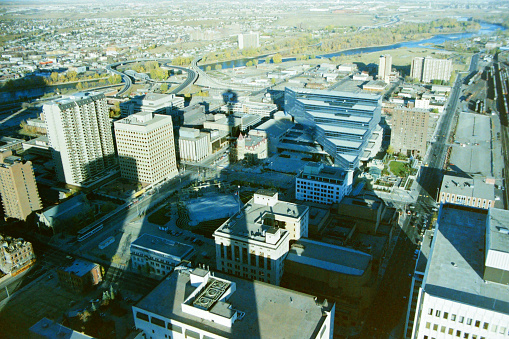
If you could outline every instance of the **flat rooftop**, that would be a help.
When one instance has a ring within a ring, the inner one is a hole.
[[[343,274],[354,275],[358,276],[363,275],[366,270],[369,266],[372,256],[366,253],[354,249],[306,239],[300,239],[293,244],[286,259],[295,262]]]
[[[144,234],[131,243],[131,248],[136,248],[153,252],[157,253],[161,255],[169,255],[177,260],[181,260],[195,249],[192,246],[178,242],[166,239],[148,234]]]
[[[494,250],[502,252],[509,253],[509,211],[495,208],[491,208],[489,211],[489,221],[490,229],[488,233],[490,246],[489,250]]]
[[[257,281],[249,281],[215,272],[214,276],[235,284],[236,288],[235,292],[227,299],[227,303],[232,305],[234,309],[245,313],[244,318],[236,320],[230,328],[207,319],[184,312],[181,306],[196,289],[191,284],[190,273],[182,270],[174,272],[138,303],[134,307],[213,333],[219,336],[231,338],[308,338],[315,337],[325,318],[322,313],[326,307],[329,311],[332,305],[325,307],[316,303],[314,296],[309,295]],[[221,315],[225,310],[219,303],[211,308],[209,312]]]
[[[83,276],[92,270],[97,264],[90,262],[78,259],[76,259],[71,265],[62,269],[62,271],[79,276]]]
[[[498,312],[509,314],[509,289],[503,285],[484,281],[483,277],[485,258],[485,241],[486,225],[488,216],[486,210],[472,208],[450,204],[443,204],[440,209],[429,260],[424,279],[423,287],[426,293],[431,295],[465,304]]]
[[[30,328],[30,332],[35,333],[39,337],[49,338],[70,339],[79,339],[94,338],[88,335],[73,330],[47,318],[43,318],[35,324]]]
[[[494,200],[495,196],[495,189],[493,184],[488,184],[484,182],[484,178],[476,176],[472,177],[466,176],[462,176],[444,175],[441,187],[441,192],[445,192],[451,194]]]

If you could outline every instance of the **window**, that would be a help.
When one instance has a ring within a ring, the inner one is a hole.
[[[446,327],[445,326],[441,326],[440,332],[443,333],[445,333]]]
[[[196,332],[189,329],[186,329],[185,334],[185,338],[189,338],[200,339],[200,334]]]
[[[451,315],[451,320],[454,321],[456,320],[456,315],[454,314]]]
[[[491,330],[492,332],[496,332],[497,330],[497,325],[492,325]]]
[[[437,331],[438,329],[438,324],[433,324],[433,331]]]
[[[500,327],[499,333],[501,334],[505,334],[506,332],[506,327]]]
[[[136,318],[143,320],[148,322],[149,320],[149,319],[148,315],[140,312],[137,312],[136,314]]]
[[[453,328],[449,328],[448,333],[449,335],[453,335],[453,330],[454,332]]]
[[[428,312],[428,315],[433,315],[433,309],[430,308]]]
[[[436,317],[440,317],[441,313],[439,310],[436,310],[436,314],[435,312]]]
[[[458,323],[463,323],[464,321],[464,317],[462,316],[460,316],[458,321],[460,322]]]
[[[444,312],[443,318],[446,319],[448,319],[448,312]]]
[[[161,319],[155,317],[151,317],[150,321],[151,323],[161,327],[165,328],[165,321]]]
[[[426,326],[427,330],[428,328],[429,330],[431,325],[430,322],[426,322],[425,328]]]
[[[489,327],[489,323],[485,322],[484,321],[483,328],[484,330],[488,330]]]
[[[456,332],[456,337],[460,337],[461,336],[461,332],[462,331],[458,330]]]
[[[472,323],[472,319],[468,318],[467,319],[467,323],[466,321],[467,325],[471,325]]]
[[[324,326],[320,333],[320,338],[322,338],[326,330],[326,326],[324,324]]]
[[[469,334],[468,333],[464,333],[464,337],[462,338],[467,339],[469,338]]]
[[[475,327],[480,327],[480,322],[481,321],[477,320],[475,322]]]

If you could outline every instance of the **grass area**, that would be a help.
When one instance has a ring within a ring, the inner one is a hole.
[[[157,224],[158,225],[163,226],[168,222],[171,220],[171,216],[167,216],[165,215],[171,211],[171,208],[167,205],[165,205],[152,213],[148,216],[148,221],[151,223]]]
[[[276,23],[276,25],[289,26],[294,26],[311,29],[323,28],[328,25],[341,26],[359,26],[372,25],[376,22],[374,20],[374,15],[359,14],[353,13],[340,13],[336,14],[332,13],[326,13],[312,12],[306,11],[308,12],[303,12],[293,15],[289,15],[280,19]],[[382,19],[380,22],[384,22]]]
[[[397,161],[391,161],[389,165],[390,169],[393,174],[398,176],[403,177],[405,176],[408,170],[407,169],[408,164],[406,163],[401,162]]]

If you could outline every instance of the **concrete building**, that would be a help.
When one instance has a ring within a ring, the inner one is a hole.
[[[227,113],[231,110],[235,114],[239,113],[243,113],[257,115],[264,117],[272,117],[277,111],[277,104],[255,102],[247,101],[241,101],[233,103],[235,104],[229,106],[223,105],[220,110]]]
[[[440,190],[440,194],[438,200],[439,203],[451,203],[486,209],[495,206],[495,196],[494,185],[486,182],[485,178],[477,176],[463,176],[446,174],[444,175]]]
[[[31,243],[20,238],[16,239],[0,235],[0,271],[6,274],[10,274],[14,275],[29,267],[35,260],[35,256],[32,245]]]
[[[157,275],[163,276],[171,272],[177,266],[181,264],[183,260],[190,258],[194,251],[192,246],[148,234],[144,234],[131,243],[130,248],[131,259],[133,268],[146,273],[154,273]]]
[[[285,271],[281,286],[305,293],[309,293],[336,303],[335,327],[336,334],[351,335],[358,333],[362,327],[361,323],[373,300],[377,285],[373,282],[376,275],[372,268],[372,256],[359,250],[307,239],[300,239],[293,244],[285,261]]]
[[[176,110],[184,108],[184,98],[175,96],[174,94],[167,94],[147,93],[147,94],[135,97],[129,101],[120,103],[121,116],[126,117],[133,114],[141,112],[148,112],[156,114],[164,114],[169,115]]]
[[[415,57],[412,61],[411,66],[411,70],[410,77],[416,79],[420,81],[428,83],[434,80],[438,80],[449,81],[450,79],[453,68],[452,65],[452,60],[448,59],[435,59],[431,57]]]
[[[173,119],[169,116],[145,112],[132,115],[114,123],[115,133],[121,173],[122,177],[131,180],[151,184],[156,183],[165,179],[170,179],[178,174],[176,159],[175,145],[172,120]]]
[[[269,120],[260,125],[254,129],[249,130],[249,136],[258,136],[267,138],[268,146],[267,144],[269,154],[278,154],[278,146],[280,142],[295,124],[295,123],[290,120],[286,119],[269,119]],[[274,116],[277,117],[277,114]]]
[[[392,117],[391,140],[390,144],[393,148],[395,152],[407,154],[415,156],[418,155],[422,157],[425,155],[427,146],[427,138],[429,119],[429,111],[422,109],[410,109],[401,107],[393,110]]]
[[[365,151],[380,121],[381,111],[381,95],[341,92],[320,90],[298,89],[285,88],[285,112],[294,117],[297,122],[312,130],[317,141],[334,160],[335,165],[347,169],[354,169],[358,167],[361,158],[366,158]],[[373,149],[367,157],[374,156],[379,151]]]
[[[88,291],[95,286],[102,282],[104,271],[102,267],[98,264],[78,259],[69,266],[56,269],[60,285],[67,290],[77,293],[83,293]]]
[[[296,191],[295,196],[297,200],[301,200],[326,204],[338,203],[347,195],[351,192],[353,183],[353,171],[324,165],[319,163],[308,163],[300,174],[296,178]]]
[[[0,149],[0,194],[2,198],[2,203],[5,217],[25,220],[33,211],[40,210],[42,206],[38,191],[32,166],[31,161],[23,162],[20,157],[12,155],[12,151],[9,151]]]
[[[180,160],[182,161],[197,162],[202,160],[211,154],[212,154],[212,145],[210,141],[211,133],[202,132],[198,129],[183,127],[179,128],[179,135],[178,139]]]
[[[48,137],[51,144],[58,180],[72,185],[81,186],[89,182],[103,178],[110,170],[114,169],[116,162],[109,112],[104,94],[96,92],[80,93],[54,101],[43,106],[43,110],[47,127]]]
[[[230,136],[238,136],[240,132],[245,132],[252,128],[261,122],[261,116],[250,114],[239,113],[227,116],[224,114],[210,114],[207,116],[207,120],[202,124],[205,129],[224,131],[230,134]]]
[[[378,74],[377,79],[386,82],[384,83],[388,83],[390,82],[389,77],[391,73],[392,67],[392,56],[388,54],[380,56],[379,61]]]
[[[87,213],[91,208],[87,201],[85,194],[79,194],[55,206],[51,206],[36,214],[39,218],[38,223],[39,227],[50,229],[54,235],[55,234],[66,231],[66,226],[69,226],[73,224],[72,219],[83,213]]]
[[[267,138],[260,136],[250,134],[245,137],[241,132],[237,140],[235,149],[236,151],[236,160],[240,161],[244,159],[247,159],[252,162],[256,162],[257,160],[266,159],[268,156],[268,142]]]
[[[506,338],[509,334],[509,291],[507,287],[509,274],[508,255],[509,233],[509,215],[506,210],[492,209],[487,210],[450,204],[442,204],[440,209],[422,285],[418,292],[418,299],[411,338],[421,339],[442,338],[467,338],[488,339]]]
[[[238,34],[238,45],[240,50],[248,48],[252,48],[254,49],[260,47],[259,34],[258,32],[252,32],[248,33]]]
[[[277,193],[266,190],[259,190],[249,202],[245,205],[241,211],[230,218],[214,232],[216,248],[216,261],[217,269],[249,279],[254,279],[279,285],[283,272],[283,262],[289,250],[289,241],[308,236],[309,209],[307,206],[279,201]]]
[[[51,339],[55,338],[64,339],[93,339],[94,337],[89,336],[85,334],[71,329],[67,327],[62,325],[57,322],[44,317],[29,329],[30,332],[29,339]]]
[[[180,267],[133,307],[133,315],[136,328],[142,330],[146,337],[161,338],[193,338],[197,339],[246,338],[332,338],[333,331],[335,306],[326,300],[321,301],[312,296],[257,281],[249,281],[232,277],[225,277],[200,268],[194,269]]]

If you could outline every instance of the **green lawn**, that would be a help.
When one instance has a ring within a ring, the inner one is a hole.
[[[389,165],[392,173],[397,176],[403,177],[406,175],[407,171],[405,165],[407,165],[407,163],[396,161],[391,161]]]

